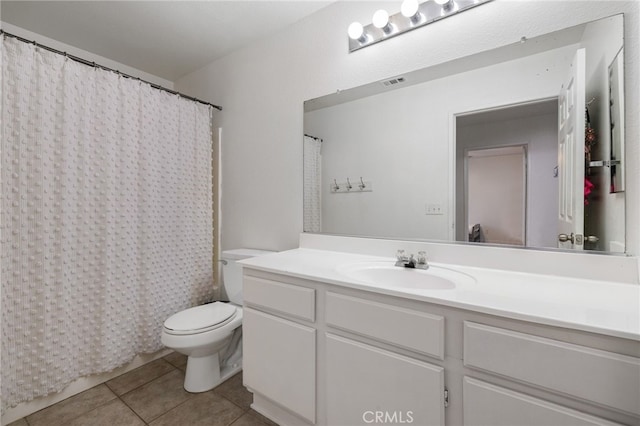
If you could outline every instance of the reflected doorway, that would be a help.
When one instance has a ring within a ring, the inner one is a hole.
[[[473,233],[475,225],[479,225],[484,235],[484,242],[541,247],[557,247],[558,209],[559,188],[557,175],[558,155],[558,105],[555,97],[536,101],[456,115],[455,131],[456,137],[456,169],[455,232],[457,241],[476,241],[483,237]],[[517,161],[512,157],[506,156],[479,160],[478,155],[506,153],[510,151],[492,151],[493,149],[520,149],[524,158],[521,163],[522,177],[510,185],[509,194],[498,178],[487,175],[487,180],[495,179],[486,186],[476,174],[471,185],[468,178],[469,152],[473,155],[471,163],[510,162],[512,169]],[[493,216],[474,217],[473,206],[469,209],[469,190],[472,185],[484,185],[485,189],[475,199],[493,199],[492,204],[484,202],[488,209],[501,210],[507,202],[522,205],[522,212],[518,214],[518,223],[524,222],[522,226],[514,226],[514,219],[501,219],[502,226],[491,230],[487,221]]]
[[[526,240],[526,210],[527,188],[526,172],[527,168],[527,151],[525,145],[516,146],[467,150],[466,157],[466,214],[467,218],[466,223],[470,223],[469,241],[525,246]]]

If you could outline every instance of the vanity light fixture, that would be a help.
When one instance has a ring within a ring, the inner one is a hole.
[[[381,41],[445,18],[488,2],[493,0],[429,0],[421,2],[417,0],[404,0],[401,5],[399,13],[391,15],[386,10],[379,10],[374,13],[371,24],[364,26],[358,22],[354,22],[348,27],[349,43],[349,53]]]

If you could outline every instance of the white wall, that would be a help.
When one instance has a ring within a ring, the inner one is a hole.
[[[322,231],[329,233],[441,240],[453,240],[453,225],[466,231],[467,223],[455,223],[455,211],[448,211],[456,192],[452,178],[456,160],[448,137],[451,115],[485,107],[510,104],[556,96],[575,52],[575,45],[540,54],[466,72],[346,103],[309,112],[304,115],[304,132],[323,138],[322,151]],[[347,177],[354,182],[361,176],[372,183],[373,192],[355,193],[329,193],[333,179],[343,183]],[[425,215],[426,204],[442,204],[444,215]]]
[[[529,38],[626,11],[625,42],[629,54],[625,58],[627,86],[635,89],[628,94],[626,112],[628,141],[638,141],[640,112],[639,52],[638,27],[640,5],[636,2],[588,1],[506,1],[496,0],[450,18],[350,54],[347,49],[346,27],[355,19],[367,24],[380,3],[363,1],[353,2],[339,1],[301,21],[282,32],[219,60],[177,81],[176,88],[192,95],[215,101],[224,107],[224,112],[213,114],[217,124],[223,127],[223,209],[222,248],[245,246],[282,250],[296,247],[302,227],[302,159],[303,101],[331,93],[338,89],[352,87],[516,42],[524,36]],[[640,217],[638,190],[640,186],[640,145],[636,142],[627,150],[628,168],[627,217]],[[637,220],[628,224],[629,252],[639,253],[640,236]],[[392,13],[398,12],[400,2],[393,2],[389,8]]]
[[[459,127],[456,135],[458,143],[457,150],[457,164],[458,195],[464,193],[462,187],[464,178],[463,159],[465,149],[526,144],[528,153],[527,188],[527,245],[535,247],[557,247],[558,182],[552,172],[557,163],[557,112],[502,121],[498,124],[491,122]],[[461,207],[458,211],[458,220],[464,217],[464,212]],[[464,201],[460,196],[456,202],[462,207]],[[462,239],[464,235],[458,234],[458,239]]]

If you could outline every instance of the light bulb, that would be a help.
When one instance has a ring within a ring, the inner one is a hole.
[[[362,43],[366,42],[367,38],[366,34],[365,36],[363,25],[358,22],[354,22],[349,25],[348,30],[348,34],[351,39],[356,40]]]
[[[382,9],[380,9],[374,13],[372,20],[373,25],[379,29],[383,29],[388,26],[389,22],[389,15],[387,11]]]
[[[404,0],[402,4],[401,5],[401,13],[404,17],[409,18],[413,18],[418,12],[419,5],[418,0]]]
[[[364,29],[362,25],[358,22],[354,22],[349,25],[348,30],[348,34],[350,38],[356,40],[362,37],[364,32]]]

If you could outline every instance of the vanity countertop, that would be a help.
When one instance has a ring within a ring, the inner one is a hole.
[[[515,319],[579,330],[640,341],[640,285],[516,272],[432,262],[430,265],[444,267],[475,277],[476,283],[461,283],[452,289],[402,289],[384,285],[375,285],[348,278],[339,272],[341,266],[362,262],[395,262],[394,258],[302,248],[249,259],[239,262],[252,269],[283,274],[300,278],[319,281],[344,287],[358,289]]]

